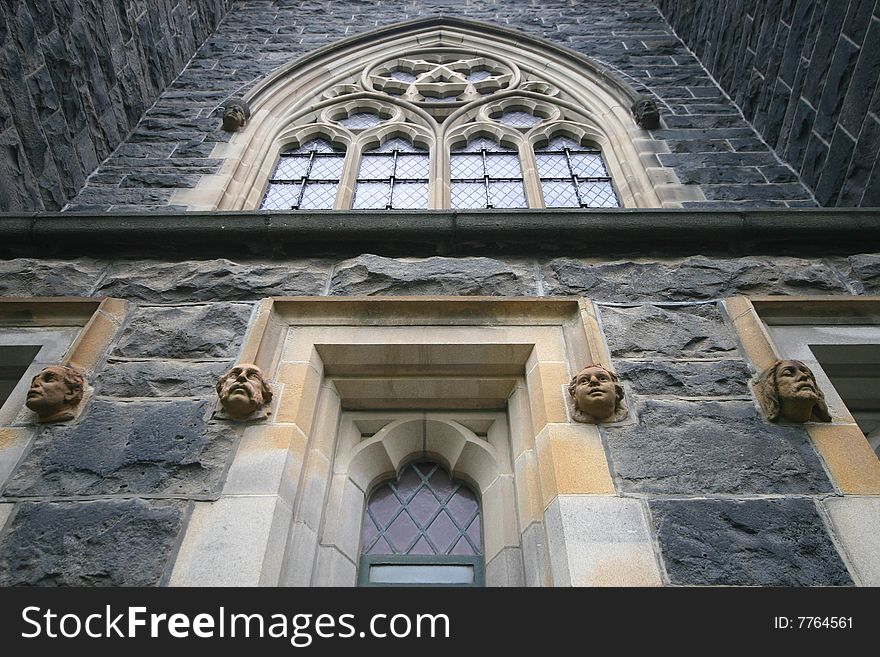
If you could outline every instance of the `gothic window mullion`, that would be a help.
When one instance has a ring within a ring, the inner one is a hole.
[[[490,178],[487,160],[487,153],[485,148],[481,149],[483,173],[483,179],[485,195],[485,208],[493,208],[490,192],[489,180]]]

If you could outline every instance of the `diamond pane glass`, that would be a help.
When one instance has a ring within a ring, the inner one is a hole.
[[[395,209],[423,209],[427,208],[428,194],[428,186],[427,181],[419,183],[407,183],[395,182],[393,189],[392,207]]]
[[[300,209],[332,209],[335,200],[338,183],[310,183],[306,184]]]
[[[451,185],[451,204],[453,208],[487,208],[486,191],[485,186],[483,182],[472,183],[468,182],[453,182]]]
[[[506,181],[502,182],[490,182],[490,197],[494,208],[522,208],[527,207],[524,192],[523,183],[520,181]]]
[[[550,181],[542,180],[541,183],[544,194],[545,204],[548,207],[579,207],[579,203],[574,185],[571,181]]]
[[[499,121],[503,124],[514,127],[529,127],[537,125],[542,122],[541,118],[524,111],[510,111],[505,113],[500,117]]]
[[[305,176],[308,169],[309,158],[305,156],[295,156],[291,157],[281,157],[272,179],[277,180],[300,180]]]
[[[566,158],[564,154],[548,154],[536,153],[536,160],[539,176],[543,178],[571,178],[571,173]]]
[[[582,154],[574,153],[570,155],[572,167],[577,175],[583,177],[607,177],[608,173],[605,167],[600,154]]]
[[[482,543],[479,501],[473,492],[450,477],[446,472],[434,464],[420,463],[407,466],[397,481],[383,483],[372,494],[367,503],[362,539],[363,554],[411,554],[429,556],[447,554],[482,555]]]
[[[358,178],[361,179],[390,179],[392,173],[394,161],[393,155],[379,155],[365,154],[362,158]]]
[[[512,154],[487,154],[486,163],[488,171],[488,175],[492,178],[522,178],[522,172],[518,155]]]
[[[566,148],[573,150],[583,150],[580,144],[568,137],[560,136],[561,137],[556,137],[550,140],[548,144],[536,149],[538,151],[560,151]]]
[[[306,142],[299,147],[294,149],[289,149],[283,152],[291,154],[307,154],[312,151],[320,153],[337,153],[342,152],[341,149],[335,149],[327,139],[317,138]]]
[[[586,207],[620,207],[616,195],[610,182],[584,182],[579,184],[579,188],[582,201]]]
[[[312,167],[309,173],[309,179],[314,180],[318,179],[323,180],[339,180],[342,172],[344,159],[340,156],[334,156],[332,157],[314,157],[312,163]]]
[[[427,179],[429,176],[429,159],[427,155],[410,155],[398,154],[395,176],[398,179]]]
[[[384,209],[388,206],[390,187],[390,182],[368,182],[358,181],[355,193],[355,197],[353,205],[353,209]]]
[[[468,81],[473,82],[478,82],[487,79],[491,76],[491,72],[485,69],[478,69],[470,71],[467,77]]]
[[[351,129],[361,129],[374,126],[382,122],[383,120],[379,115],[371,112],[359,112],[349,116],[346,118],[339,121],[340,124]]]
[[[297,201],[300,189],[300,185],[296,184],[270,184],[265,197],[261,205],[261,209],[274,210],[290,210]]]
[[[450,159],[451,175],[452,179],[481,179],[484,175],[483,156],[478,154],[476,155],[467,155],[453,154]]]
[[[398,69],[391,72],[390,74],[392,78],[405,82],[413,82],[417,79],[415,75],[409,72],[402,70]]]

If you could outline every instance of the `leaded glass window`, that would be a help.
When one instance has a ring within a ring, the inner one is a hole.
[[[409,464],[396,480],[386,482],[374,490],[367,501],[362,534],[361,584],[383,585],[402,584],[463,585],[482,585],[483,555],[482,523],[479,499],[467,486],[451,478],[443,468],[431,461]]]
[[[454,149],[450,156],[451,174],[451,199],[453,208],[523,208],[527,207],[524,189],[522,169],[517,151],[512,148],[505,147],[485,137],[478,137]]]
[[[379,147],[365,152],[361,159],[353,205],[353,209],[425,209],[428,204],[428,182],[430,162],[427,150],[416,147],[405,139],[398,137],[387,141]]]
[[[600,150],[584,147],[568,137],[555,137],[546,145],[535,150],[536,163],[547,207],[619,207],[619,202],[606,167]]]
[[[297,148],[282,152],[261,205],[261,209],[281,210],[296,209],[332,209],[334,204],[343,168],[345,152],[334,147],[327,139],[319,138],[308,141]]]

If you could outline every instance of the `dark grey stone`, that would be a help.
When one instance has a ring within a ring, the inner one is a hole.
[[[337,268],[331,281],[330,295],[391,295],[400,294],[423,295],[497,295],[518,296],[535,294],[534,277],[530,267],[512,264],[488,258],[451,258],[435,257],[417,260],[392,259],[368,254],[341,263]]]
[[[71,426],[47,426],[38,432],[31,450],[17,467],[4,491],[5,496],[69,496],[73,495],[158,494],[203,497],[219,494],[222,476],[231,457],[240,430],[237,425],[226,423],[207,424],[204,418],[214,401],[183,400],[147,402],[122,402],[99,399],[92,402],[85,417]]]
[[[691,500],[650,502],[650,509],[656,528],[666,570],[672,583],[680,585],[749,586],[844,586],[852,584],[851,577],[832,543],[812,501],[807,499],[766,499],[762,500]]]
[[[9,296],[89,296],[106,264],[89,258],[81,258],[66,261],[20,258],[8,260],[0,260],[0,295]]]
[[[677,362],[659,361],[637,361],[617,360],[615,364],[616,371],[622,379],[629,382],[632,391],[641,395],[674,395],[684,397],[720,397],[749,395],[748,382],[750,374],[744,363],[738,360],[696,361]]]
[[[75,502],[28,502],[19,504],[0,548],[0,586],[155,586],[161,583],[183,525],[186,502],[131,499]]]
[[[612,356],[616,358],[642,358],[652,356],[660,356],[678,358],[700,358],[735,355],[737,344],[731,332],[726,325],[716,304],[705,304],[669,307],[663,307],[647,304],[633,307],[601,306],[601,317],[605,334]]]
[[[650,300],[680,301],[722,298],[740,294],[825,294],[846,292],[846,288],[832,269],[824,263],[789,257],[748,257],[732,259],[712,259],[696,256],[677,261],[655,262],[615,262],[598,264],[587,261],[561,258],[552,261],[544,268],[547,293],[553,295],[584,295],[600,301],[627,301]]]
[[[235,300],[254,300],[269,296],[319,295],[323,291],[331,266],[329,262],[313,260],[290,261],[283,264],[268,262],[234,262],[224,259],[167,263],[147,261],[128,261],[112,265],[97,292],[102,295],[115,296],[152,303],[171,303],[183,301]]]
[[[601,428],[610,451],[614,472],[624,491],[634,493],[680,494],[812,494],[834,492],[831,485],[803,427],[771,424],[761,417],[752,402],[702,402],[641,400],[635,405],[639,424]]]
[[[878,294],[880,291],[880,254],[860,254],[851,256],[847,259],[850,266],[850,276],[853,288],[858,294]]]
[[[114,397],[208,397],[214,394],[216,381],[231,365],[231,361],[209,362],[151,361],[117,361],[107,363],[98,374],[94,383],[98,395]]]
[[[252,304],[215,303],[203,305],[170,307],[151,307],[141,308],[134,314],[113,355],[128,358],[226,358],[234,356],[242,341],[252,312]]]

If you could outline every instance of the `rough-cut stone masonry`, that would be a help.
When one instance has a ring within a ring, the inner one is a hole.
[[[187,63],[199,45],[214,30],[230,4],[229,0],[12,0],[5,0],[0,18],[0,211],[57,210],[83,187],[86,178],[129,134],[158,96]]]
[[[67,209],[72,210],[142,210],[164,206],[167,211],[174,189],[195,187],[201,176],[217,172],[223,161],[209,157],[216,143],[231,137],[220,129],[223,102],[228,98],[245,92],[271,71],[317,48],[378,27],[431,16],[448,15],[499,24],[570,48],[614,69],[625,78],[645,86],[659,98],[665,128],[652,131],[654,138],[666,140],[671,153],[658,155],[660,165],[673,168],[683,183],[699,185],[708,201],[692,203],[709,207],[756,206],[776,207],[814,205],[809,192],[800,184],[797,176],[770,151],[669,28],[654,5],[647,0],[598,0],[587,2],[521,0],[501,3],[490,0],[471,0],[459,3],[418,1],[410,2],[339,0],[314,2],[260,1],[236,2],[216,32],[205,42],[184,72],[159,98],[124,144],[101,167]]]
[[[268,295],[425,295],[585,296],[596,300],[613,365],[627,391],[631,415],[625,422],[600,428],[617,490],[623,495],[647,500],[669,584],[837,585],[851,582],[818,510],[836,493],[804,428],[770,424],[760,414],[747,382],[753,374],[718,300],[738,293],[871,295],[880,287],[880,254],[819,259],[766,257],[650,259],[609,262],[567,258],[540,261],[526,257],[394,258],[367,254],[345,260],[237,261],[226,259],[183,261],[77,259],[66,261],[19,259],[0,262],[0,295],[118,296],[132,301],[121,336],[91,381],[95,390],[82,417],[71,425],[39,428],[33,446],[0,487],[0,510],[12,513],[0,541],[0,584],[160,584],[173,558],[173,547],[185,528],[188,503],[216,498],[243,428],[212,417],[215,379],[236,360],[257,300]],[[81,538],[68,554],[57,547],[62,529]],[[147,558],[119,547],[124,540],[138,542]],[[110,524],[120,533],[101,533]]]
[[[880,150],[880,26],[880,6],[873,0],[786,0],[778,3],[759,0],[725,0],[721,2],[701,2],[697,0],[655,0],[670,23],[769,144],[800,173],[802,182],[811,188],[822,206],[880,206],[880,168],[875,166]]]

